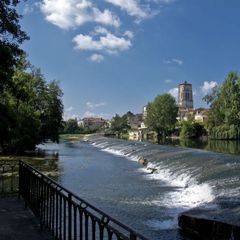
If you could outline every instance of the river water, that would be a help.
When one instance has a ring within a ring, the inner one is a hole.
[[[106,138],[101,136],[92,136],[85,142],[63,142],[58,145],[49,143],[39,146],[49,154],[58,154],[57,167],[59,174],[55,179],[81,197],[117,219],[130,226],[150,239],[154,240],[161,239],[187,239],[178,231],[177,222],[178,214],[194,207],[219,208],[239,201],[240,157],[227,155],[201,150],[179,147],[168,146]],[[141,158],[147,159],[148,164],[144,167],[137,162]],[[154,173],[150,172],[155,169]]]

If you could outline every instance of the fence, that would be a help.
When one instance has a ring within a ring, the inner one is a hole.
[[[55,239],[74,240],[80,239],[81,240],[106,240],[148,240],[136,232],[103,212],[66,189],[34,168],[21,161],[19,163],[19,192],[29,206],[38,217],[39,217],[41,226],[44,226],[50,230],[55,238]]]
[[[0,160],[0,194],[17,193],[18,191],[18,173],[19,161],[15,160]]]

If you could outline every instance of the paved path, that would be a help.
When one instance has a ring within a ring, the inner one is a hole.
[[[45,230],[41,231],[39,225],[39,223],[37,219],[29,209],[25,209],[24,201],[20,200],[16,197],[0,197],[0,240],[54,240],[50,233]]]

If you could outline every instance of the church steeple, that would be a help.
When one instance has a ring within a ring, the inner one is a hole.
[[[193,97],[192,88],[192,84],[191,84],[186,81],[183,82],[185,83],[179,84],[178,89],[178,103],[179,107],[184,108],[193,108]]]

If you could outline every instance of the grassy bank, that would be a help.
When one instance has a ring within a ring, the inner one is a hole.
[[[82,134],[61,134],[60,136],[60,140],[71,141],[79,141],[86,135]]]

